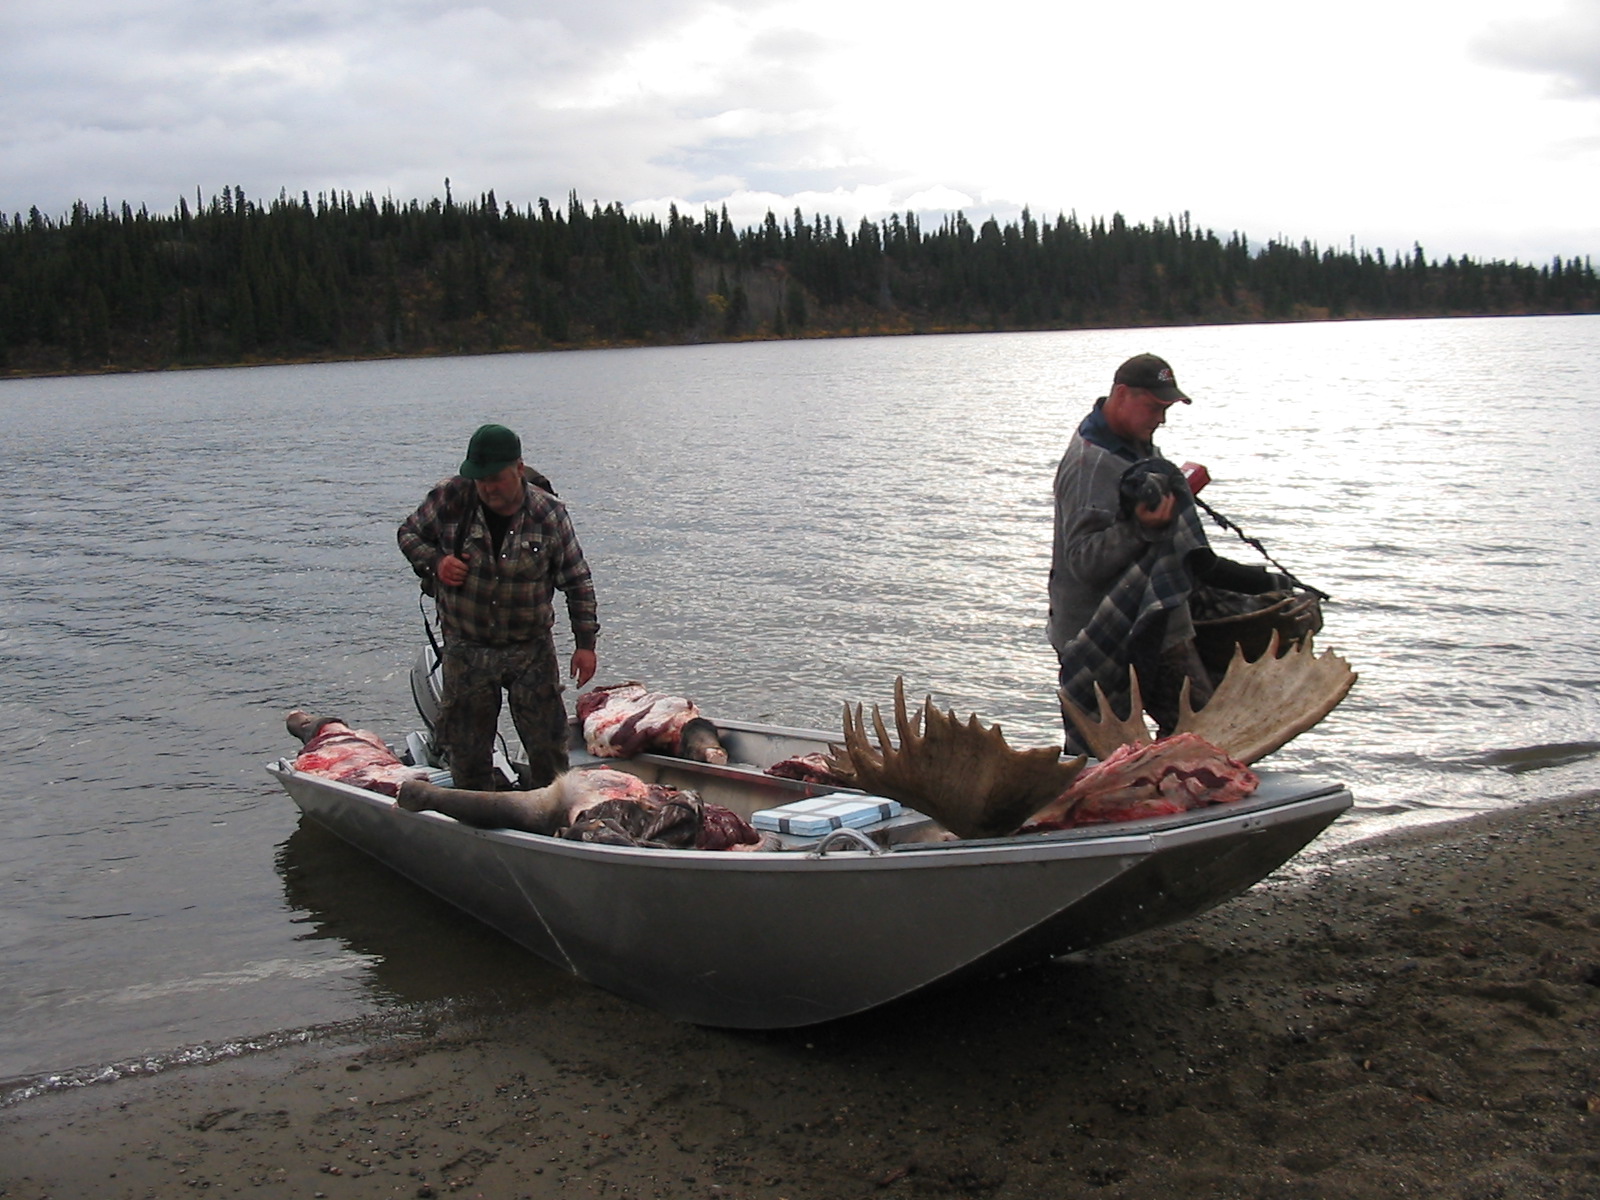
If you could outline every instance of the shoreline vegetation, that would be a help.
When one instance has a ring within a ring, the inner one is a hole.
[[[1141,224],[1071,216],[973,224],[960,212],[925,230],[912,212],[848,228],[842,220],[800,212],[737,229],[724,211],[657,219],[569,196],[566,206],[499,204],[493,191],[461,203],[447,194],[426,204],[341,194],[254,200],[232,186],[207,202],[182,198],[170,214],[77,203],[64,218],[0,213],[0,377],[11,377],[801,338],[1459,316],[1549,315],[1600,312],[1600,280],[1587,256],[1530,265],[1410,252],[1340,250],[1196,229],[1187,216]]]
[[[614,1196],[815,1200],[868,1196],[1168,1200],[1173,1196],[1323,1200],[1586,1198],[1600,1193],[1600,922],[1593,865],[1600,852],[1600,793],[1590,790],[1533,805],[1385,836],[1309,859],[1204,916],[1026,973],[921,996],[822,1027],[762,1034],[708,1030],[668,1020],[577,982],[499,1012],[449,1016],[419,1034],[298,1045],[241,1059],[37,1096],[0,1112],[0,1195],[17,1200],[73,1195],[132,1200],[191,1189],[304,1196]]]

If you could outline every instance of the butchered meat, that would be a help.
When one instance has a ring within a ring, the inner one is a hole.
[[[1196,734],[1181,733],[1146,744],[1126,744],[1095,766],[1081,772],[1065,792],[1039,812],[1023,827],[1023,832],[1039,832],[1093,824],[1176,814],[1203,806],[1240,800],[1256,791],[1260,778],[1251,770]]]
[[[629,682],[596,688],[578,698],[576,707],[589,753],[601,758],[623,758],[651,750],[669,754],[678,753],[682,731],[686,724],[701,717],[694,702],[685,698],[650,691],[641,683]]]
[[[404,765],[374,732],[352,729],[341,721],[328,720],[323,722],[294,761],[294,769],[393,797],[397,796],[401,783],[408,780],[428,778],[428,772]]]
[[[776,777],[829,785],[843,785],[849,782],[829,768],[827,756],[820,752],[813,752],[782,760],[766,768],[764,773]]]
[[[561,836],[568,839],[609,844],[711,850],[762,847],[763,836],[731,809],[703,802],[696,792],[656,783],[648,784],[617,771],[601,768],[566,773],[557,780],[569,793],[568,824]]]

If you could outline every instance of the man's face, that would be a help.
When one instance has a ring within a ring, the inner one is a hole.
[[[1163,401],[1148,391],[1118,383],[1113,388],[1103,409],[1107,423],[1116,434],[1126,440],[1140,444],[1150,443],[1155,431],[1163,425],[1172,402]]]
[[[511,516],[521,508],[524,498],[522,464],[520,460],[492,476],[474,482],[479,498],[487,508],[502,516]]]

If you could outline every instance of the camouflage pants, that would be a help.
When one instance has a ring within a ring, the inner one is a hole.
[[[553,643],[548,639],[503,647],[446,643],[443,655],[443,695],[437,733],[457,788],[489,791],[493,785],[492,758],[501,705],[501,691],[506,691],[513,723],[527,756],[530,774],[527,786],[542,787],[568,768],[568,725]]]

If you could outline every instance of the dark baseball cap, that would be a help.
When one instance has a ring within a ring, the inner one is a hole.
[[[1169,403],[1180,401],[1187,404],[1193,402],[1177,386],[1172,369],[1166,361],[1155,355],[1146,353],[1134,356],[1122,364],[1115,373],[1113,382],[1149,391],[1162,401]]]
[[[466,457],[461,465],[460,474],[467,479],[480,480],[495,476],[521,459],[521,443],[517,435],[505,426],[497,424],[486,424],[479,427],[471,437]]]

